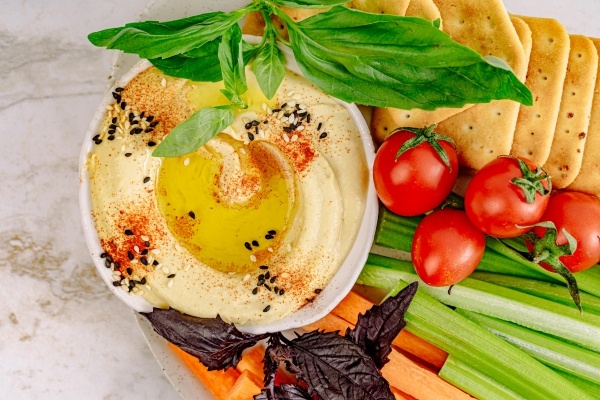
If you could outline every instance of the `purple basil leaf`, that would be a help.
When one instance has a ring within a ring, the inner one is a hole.
[[[279,386],[274,386],[272,392],[268,389],[263,389],[261,393],[255,396],[254,395],[254,400],[313,400],[313,399],[306,390],[301,387],[297,385],[289,384],[283,384]]]
[[[293,358],[289,361],[298,369],[297,378],[307,384],[309,393],[317,396],[322,400],[344,399],[353,400],[357,399],[374,400],[394,400],[388,383],[381,375],[374,362],[365,351],[353,342],[335,332],[325,332],[314,331],[298,337],[290,341],[279,335],[280,340],[293,352]]]
[[[259,341],[269,336],[269,334],[259,335],[246,334],[241,332],[232,324],[225,323],[218,315],[214,318],[200,318],[187,315],[171,308],[167,310],[155,308],[149,313],[142,313],[150,322],[157,333],[186,352],[196,357],[210,370],[219,370],[237,366],[243,350],[254,345]]]
[[[365,350],[367,354],[371,357],[380,370],[389,360],[388,356],[392,350],[391,347],[392,342],[406,325],[404,318],[405,313],[413,298],[417,290],[418,283],[414,282],[406,287],[395,296],[387,299],[379,305],[375,305],[363,315],[359,315],[357,323],[354,329],[348,329],[345,336],[352,341]]]

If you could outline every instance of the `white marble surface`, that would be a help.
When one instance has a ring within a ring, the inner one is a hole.
[[[149,0],[103,1],[66,0],[0,0],[0,177],[0,362],[0,399],[163,399],[179,399],[177,392],[171,387],[149,351],[130,310],[110,294],[96,274],[85,245],[79,219],[77,195],[78,187],[78,156],[83,136],[96,107],[102,97],[113,54],[90,45],[85,37],[89,32],[135,20]],[[506,0],[508,7],[518,13],[559,18],[571,32],[600,36],[599,26],[596,17],[600,12],[600,0],[565,2],[561,0],[543,1]]]
[[[103,93],[113,54],[90,45],[85,37],[89,32],[135,20],[148,0],[104,1],[63,0],[0,0],[0,129],[2,141],[0,148],[0,304],[0,399],[180,399],[179,395],[168,382],[149,350],[130,310],[110,294],[96,273],[84,242],[78,211],[78,156],[84,134]]]

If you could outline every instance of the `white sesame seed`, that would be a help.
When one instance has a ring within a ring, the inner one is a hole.
[[[260,129],[262,130],[259,130],[259,134],[258,132],[260,138],[265,138],[265,134],[264,130]]]
[[[170,288],[173,286],[174,282],[174,280],[173,279],[169,279],[167,286]]]
[[[281,110],[281,112],[280,110],[277,117],[280,119],[282,119],[285,115],[285,111]]]
[[[296,95],[294,95],[293,98],[295,100],[300,100],[301,98],[302,97],[298,94]]]
[[[295,107],[297,103],[295,102],[297,101],[291,101],[287,103],[287,105],[290,109],[291,108]]]
[[[285,133],[284,132],[283,137],[284,141],[287,143],[289,143],[290,139],[288,135]]]
[[[306,128],[302,125],[299,126],[295,129],[298,131],[302,131]]]
[[[134,246],[134,250],[136,253],[140,253],[140,250],[138,246],[136,245]]]
[[[307,107],[305,103],[304,105],[303,103],[299,105],[300,110],[306,110]]]
[[[181,249],[182,249],[180,245],[176,244],[175,243],[175,248],[177,251],[181,251]]]
[[[248,141],[250,140],[244,140],[243,144],[247,146],[247,144],[248,146],[250,142]]]
[[[161,86],[163,87],[167,87],[166,86],[167,83],[165,78],[163,78],[161,82]]]
[[[266,103],[262,103],[262,108],[265,112],[267,110],[267,106]]]
[[[251,277],[251,276],[250,274],[246,274],[243,279],[244,282],[248,281]]]
[[[158,249],[154,249],[150,251],[152,252],[152,253],[157,255],[160,254],[160,250]]]
[[[125,121],[124,126],[125,130],[128,130],[130,128],[130,124],[129,121]]]
[[[254,255],[250,255],[250,259],[252,262],[256,262],[257,261],[257,257]]]
[[[280,277],[284,279],[286,279],[290,277],[289,273],[285,272],[284,272],[280,274]]]
[[[293,124],[295,121],[295,115],[293,114],[289,116],[288,120],[290,124]]]
[[[125,152],[126,148],[125,145],[122,145],[120,150],[121,152]]]
[[[294,134],[291,138],[291,141],[294,142],[298,140],[298,135]]]
[[[153,290],[152,289],[149,285],[145,285],[145,288],[149,291]]]
[[[267,249],[269,253],[270,252],[273,253],[274,251],[272,247],[268,247]]]
[[[143,240],[145,242],[150,240],[148,236],[142,235],[141,237],[140,235],[141,240]]]
[[[126,285],[127,286],[128,286],[130,282],[129,278],[124,278],[122,282],[122,284]]]
[[[186,158],[183,163],[184,166],[188,166],[190,163],[190,159],[188,158]]]
[[[113,272],[115,274],[113,275],[121,276],[122,272],[121,274],[121,271],[117,270]]]
[[[240,148],[239,151],[241,154],[246,154],[246,150],[244,148]]]
[[[272,115],[273,114],[273,110],[271,108],[267,108],[267,113],[268,115]]]
[[[136,259],[132,260],[131,259],[130,264],[137,264],[138,262],[138,260]]]
[[[110,111],[112,108],[113,110],[113,106],[112,105],[108,105],[107,107],[106,105],[106,109]]]
[[[298,110],[298,115],[303,115],[307,113],[307,110],[300,110],[299,112]]]
[[[163,273],[168,274],[169,274],[170,271],[168,267],[164,266],[162,268]]]
[[[289,97],[293,95],[294,95],[295,91],[293,90],[287,93],[288,98]]]
[[[135,281],[140,281],[140,279],[138,275],[134,275],[130,278]]]
[[[188,264],[184,267],[184,271],[188,271],[191,267],[191,266],[192,265]]]
[[[115,275],[114,273],[112,277],[113,281],[116,281],[120,280],[120,275],[116,274]]]

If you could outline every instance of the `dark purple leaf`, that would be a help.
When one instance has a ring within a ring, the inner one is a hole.
[[[346,337],[365,350],[368,355],[372,358],[376,365],[380,369],[389,361],[388,356],[391,351],[391,344],[401,331],[406,325],[404,318],[405,313],[413,298],[417,290],[418,283],[414,282],[406,287],[395,296],[387,299],[379,305],[374,306],[363,315],[359,315],[357,323],[354,329],[348,329],[346,333]]]
[[[337,399],[394,400],[388,383],[381,375],[374,362],[365,351],[353,342],[335,332],[326,333],[314,331],[298,337],[290,341],[279,335],[281,342],[293,352],[293,358],[285,360],[297,368],[296,377],[307,384],[309,393],[317,396],[322,400]]]
[[[274,386],[272,391],[265,389],[259,394],[253,397],[256,400],[313,400],[313,399],[306,390],[301,387],[297,385],[287,384],[283,384],[279,386]]]
[[[259,335],[246,334],[241,332],[232,324],[225,323],[219,316],[215,318],[200,318],[187,315],[173,309],[161,309],[155,308],[149,313],[142,313],[150,322],[157,333],[186,352],[196,357],[210,370],[219,370],[237,366],[243,350],[254,345],[259,341],[270,336],[269,334]]]

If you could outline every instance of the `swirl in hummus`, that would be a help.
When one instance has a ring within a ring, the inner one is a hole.
[[[312,300],[333,276],[351,249],[364,213],[368,181],[368,170],[359,132],[346,108],[301,77],[289,71],[274,98],[268,101],[260,92],[251,71],[247,70],[249,90],[244,97],[250,108],[237,111],[232,125],[193,153],[177,158],[154,158],[151,153],[169,131],[200,108],[227,103],[219,92],[220,84],[194,82],[166,76],[151,66],[137,75],[126,85],[112,93],[116,103],[107,108],[106,116],[86,164],[90,177],[93,216],[107,266],[113,269],[114,284],[135,295],[140,295],[156,307],[171,307],[192,316],[215,317],[218,313],[225,321],[242,325],[266,323],[283,318]]]

